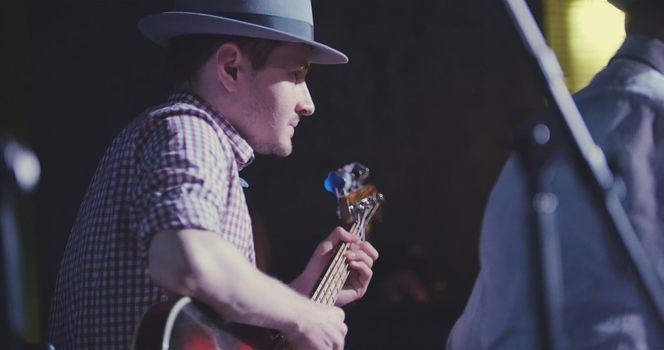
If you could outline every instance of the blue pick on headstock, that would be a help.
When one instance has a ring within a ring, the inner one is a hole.
[[[343,189],[347,187],[348,183],[348,179],[347,173],[343,173],[338,171],[330,171],[324,182],[324,186],[327,191],[332,193],[336,195],[338,192],[342,192]]]

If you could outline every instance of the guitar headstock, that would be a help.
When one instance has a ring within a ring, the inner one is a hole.
[[[384,197],[373,184],[364,184],[369,175],[369,168],[357,162],[353,162],[343,167],[329,173],[324,183],[326,189],[336,195],[338,206],[338,214],[344,227],[350,230],[351,227],[357,227],[358,233],[363,240],[368,235],[373,218],[381,216],[381,205],[384,200]]]

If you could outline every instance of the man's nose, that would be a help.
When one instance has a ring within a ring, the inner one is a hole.
[[[310,94],[307,86],[305,82],[297,85],[299,97],[298,95],[298,101],[296,107],[296,112],[301,116],[309,116],[313,114],[315,110],[315,106],[312,98]]]

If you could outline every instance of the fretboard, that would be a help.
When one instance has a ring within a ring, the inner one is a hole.
[[[350,273],[350,268],[345,254],[350,248],[350,244],[346,242],[341,242],[337,248],[329,266],[317,286],[312,296],[313,301],[328,305],[334,305],[334,304]],[[364,240],[366,236],[366,227],[377,210],[376,206],[367,211],[356,220],[349,231],[350,233],[359,237]]]

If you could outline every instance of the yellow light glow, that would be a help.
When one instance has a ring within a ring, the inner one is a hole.
[[[550,44],[558,56],[564,71],[568,87],[574,92],[587,85],[593,76],[606,65],[625,37],[624,28],[624,14],[605,0],[546,0],[545,15],[546,30]]]

